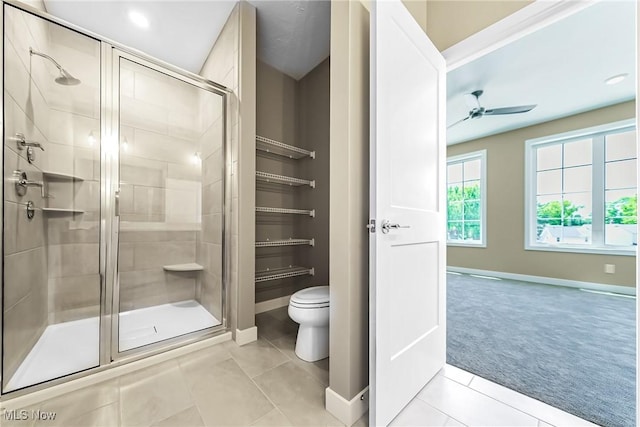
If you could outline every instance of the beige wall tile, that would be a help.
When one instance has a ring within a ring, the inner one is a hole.
[[[100,275],[96,274],[92,275],[63,277],[49,279],[49,313],[54,313],[54,323],[62,321],[68,321],[91,316],[99,316],[100,312],[100,294],[101,288]]]
[[[43,214],[41,210],[37,210],[33,219],[27,219],[26,204],[20,203],[18,204],[10,202],[5,202],[5,254],[10,254],[40,247],[44,245],[44,231]]]
[[[195,243],[187,241],[185,242],[171,241],[173,242],[141,242],[135,243],[134,250],[134,270],[142,270],[175,264],[187,263],[195,261]]]
[[[88,219],[88,214],[80,215],[76,217],[72,217],[66,214],[47,213],[46,216],[46,228],[47,244],[87,243],[99,243],[100,236],[99,229],[99,222],[97,218],[93,220]]]
[[[120,174],[121,183],[163,188],[168,171],[166,163],[128,155],[121,155]]]
[[[222,244],[222,214],[208,214],[202,216],[202,241],[207,243],[211,243]]]
[[[5,256],[5,273],[4,304],[5,309],[11,308],[27,295],[32,294],[37,294],[41,288],[46,288],[46,256],[44,248],[41,247],[27,251]]]
[[[163,188],[155,188],[151,187],[135,186],[134,189],[134,213],[138,215],[156,215],[165,216],[165,199],[166,193]]]
[[[125,311],[162,304],[194,299],[195,297],[195,284],[196,280],[193,273],[173,273],[165,272],[160,268],[149,270],[140,270],[120,273],[120,311]]]
[[[48,269],[50,278],[96,274],[99,272],[99,244],[84,244],[74,244],[52,245],[48,245]]]

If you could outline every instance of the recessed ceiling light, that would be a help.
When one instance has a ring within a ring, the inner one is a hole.
[[[610,85],[614,85],[623,81],[628,75],[627,73],[623,73],[625,74],[621,74],[613,76],[605,80],[605,84]]]
[[[136,25],[141,28],[145,28],[145,29],[149,27],[149,21],[146,16],[139,12],[134,10],[133,10],[129,12],[129,19]]]

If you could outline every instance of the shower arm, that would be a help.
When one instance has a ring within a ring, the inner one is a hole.
[[[61,71],[63,70],[62,66],[54,59],[50,56],[46,54],[32,50],[34,49],[30,47],[29,49],[30,55],[35,55],[40,56],[49,60]]]

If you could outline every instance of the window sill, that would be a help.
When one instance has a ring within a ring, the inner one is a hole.
[[[480,248],[485,248],[487,247],[486,243],[470,243],[456,242],[452,242],[448,241],[446,246],[459,247]]]
[[[593,247],[566,246],[539,245],[525,245],[525,250],[553,252],[562,252],[569,253],[590,254],[612,255],[623,256],[636,256],[636,251],[637,247],[633,247],[632,249],[621,248],[611,247],[613,248]]]

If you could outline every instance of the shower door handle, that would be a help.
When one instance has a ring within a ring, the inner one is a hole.
[[[118,217],[120,216],[120,190],[116,190],[115,195],[115,216]]]

